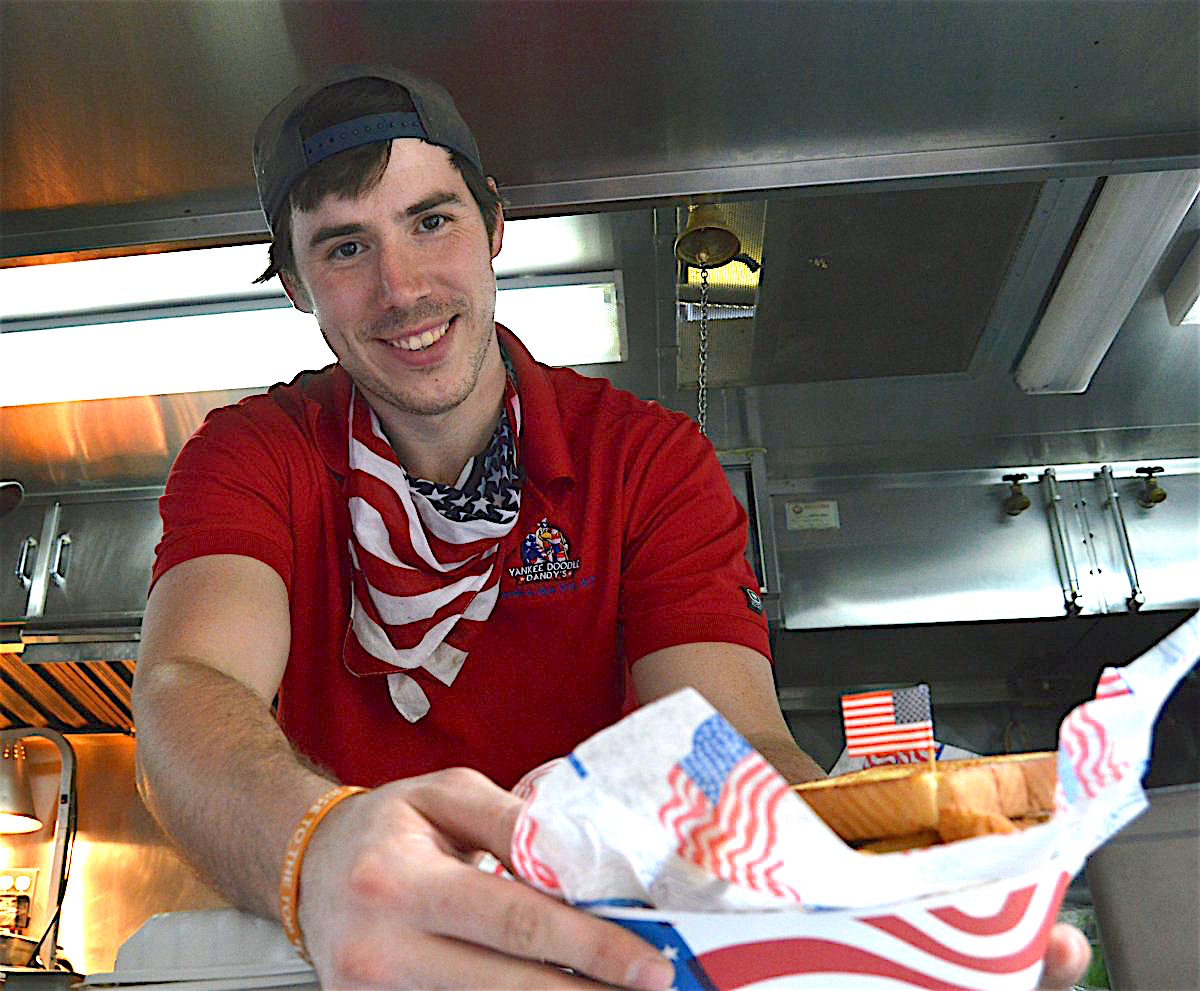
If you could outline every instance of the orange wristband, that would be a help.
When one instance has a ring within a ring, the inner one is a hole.
[[[305,853],[317,826],[328,813],[342,801],[367,789],[356,786],[338,786],[322,794],[310,807],[292,832],[285,855],[279,883],[279,911],[282,924],[289,940],[305,960],[310,962],[297,918],[301,867]]]

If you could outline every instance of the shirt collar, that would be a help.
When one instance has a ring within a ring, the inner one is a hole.
[[[521,342],[508,329],[497,323],[497,335],[512,363],[522,410],[521,464],[526,475],[540,490],[556,479],[573,478],[574,473],[555,391],[546,367],[535,360]],[[328,468],[340,477],[348,474],[348,420],[352,381],[340,364],[334,364],[321,373],[305,375],[296,383],[304,398],[303,408],[306,426]]]

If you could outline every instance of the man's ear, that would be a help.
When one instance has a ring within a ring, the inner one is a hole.
[[[296,309],[305,313],[313,313],[313,307],[307,292],[301,281],[286,271],[279,271],[279,278],[289,298]]]
[[[494,261],[500,252],[502,246],[504,221],[502,205],[497,201],[496,212],[497,216],[496,223],[490,242],[491,257]],[[487,177],[486,181],[489,188],[499,196],[497,186],[493,177]]]

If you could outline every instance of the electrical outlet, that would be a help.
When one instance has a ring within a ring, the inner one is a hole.
[[[0,870],[0,895],[25,895],[32,898],[35,892],[38,868],[9,868]]]

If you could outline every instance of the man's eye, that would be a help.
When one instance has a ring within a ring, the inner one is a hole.
[[[422,229],[428,231],[433,231],[438,229],[444,225],[447,219],[444,215],[431,215],[421,219],[420,224]]]
[[[345,242],[336,246],[331,252],[331,256],[335,258],[346,259],[351,258],[358,254],[361,246],[356,242]]]

